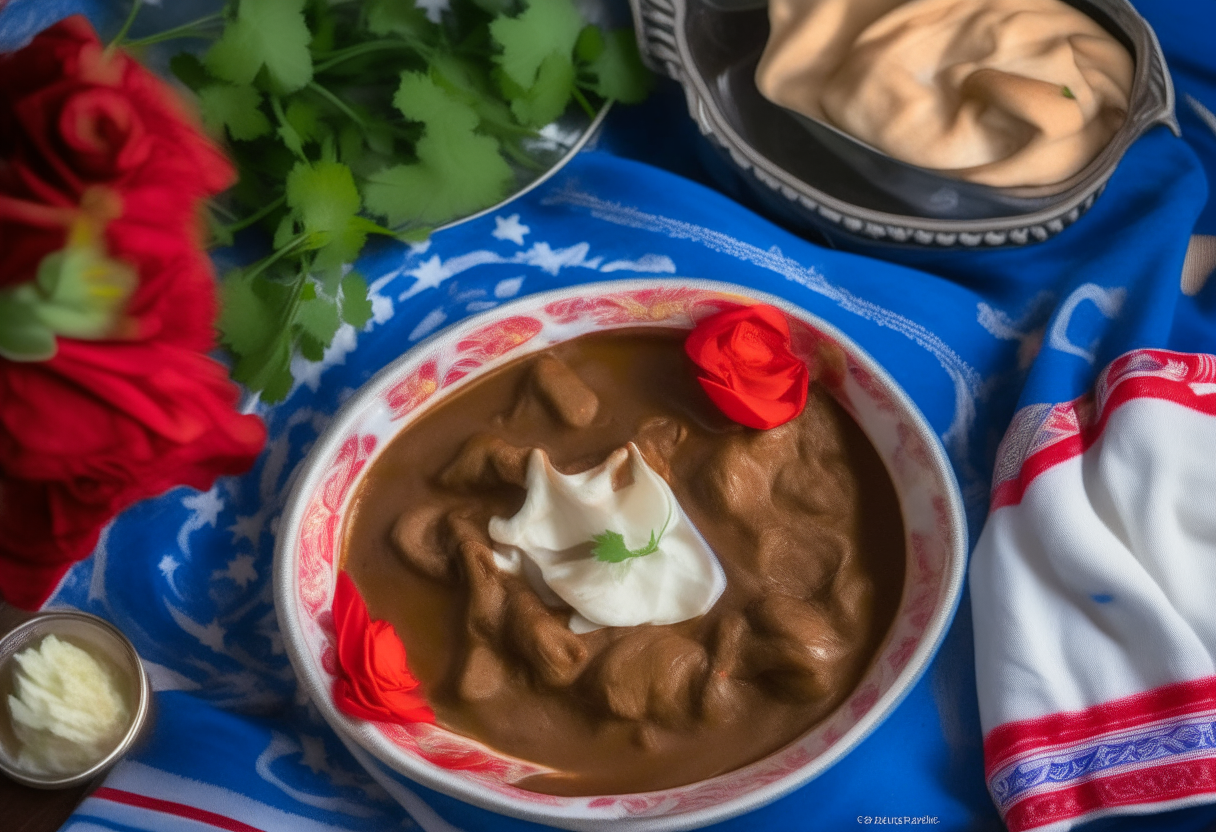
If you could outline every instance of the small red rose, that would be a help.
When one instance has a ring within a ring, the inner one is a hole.
[[[807,401],[810,374],[806,363],[792,352],[789,324],[785,314],[773,306],[758,304],[715,314],[699,322],[685,341],[685,352],[704,373],[698,380],[713,402],[732,420],[752,428],[769,429],[790,421],[801,413]]]
[[[338,648],[338,662],[341,675],[334,681],[333,692],[336,706],[348,715],[369,720],[402,724],[418,722],[435,723],[434,714],[419,690],[420,684],[409,669],[404,646],[389,623],[382,620],[371,621],[369,612],[352,579],[344,572],[339,571],[333,605],[333,615]]]

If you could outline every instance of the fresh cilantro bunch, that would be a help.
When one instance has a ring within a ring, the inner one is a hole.
[[[360,329],[372,314],[365,280],[349,266],[371,234],[421,240],[435,226],[488,207],[508,195],[516,181],[512,164],[534,166],[523,143],[574,105],[593,113],[603,100],[639,101],[650,86],[629,30],[606,32],[585,23],[571,0],[455,0],[437,23],[410,0],[228,0],[219,37],[201,57],[181,53],[170,63],[174,73],[197,94],[206,126],[227,137],[240,179],[212,221],[216,244],[230,244],[234,233],[256,224],[268,233],[273,250],[263,258],[223,277],[221,341],[235,355],[234,378],[274,402],[292,389],[291,358],[296,353],[319,361],[344,321]]]

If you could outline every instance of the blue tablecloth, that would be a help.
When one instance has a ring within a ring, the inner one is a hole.
[[[1179,275],[1192,233],[1216,234],[1216,201],[1208,202],[1207,182],[1216,167],[1216,60],[1206,42],[1216,30],[1216,5],[1143,0],[1137,4],[1158,30],[1177,84],[1182,139],[1159,127],[1134,145],[1092,210],[1068,230],[1041,245],[992,251],[929,251],[872,247],[851,252],[808,243],[759,216],[694,130],[677,89],[664,84],[646,105],[614,111],[601,138],[550,182],[493,215],[438,233],[425,246],[379,245],[357,263],[372,287],[375,317],[361,333],[345,328],[323,362],[301,365],[303,382],[279,406],[258,408],[270,431],[270,443],[250,474],[221,481],[207,494],[181,489],[133,507],[109,526],[93,558],[74,567],[49,604],[97,612],[124,630],[145,658],[158,688],[156,726],[150,740],[67,823],[69,831],[188,828],[183,822],[268,830],[523,830],[537,827],[480,810],[418,787],[408,813],[361,769],[297,688],[276,624],[270,588],[274,527],[296,468],[341,402],[381,366],[441,327],[524,294],[581,283],[669,273],[742,283],[787,298],[835,324],[891,371],[941,435],[962,486],[973,543],[985,519],[995,450],[1016,407],[1029,403],[1067,401],[1085,391],[1104,364],[1130,348],[1149,346],[1216,353],[1216,279],[1194,297],[1179,293]],[[970,605],[965,598],[940,653],[895,713],[843,761],[793,795],[713,828],[725,831],[854,828],[862,817],[932,816],[943,831],[1003,828],[985,788],[975,685]],[[0,12],[0,46],[10,46],[67,10],[85,10],[105,25],[108,3],[12,0]],[[1216,824],[1216,807],[1201,807],[1154,817],[1100,820],[1093,829],[1199,830]],[[203,805],[214,817],[184,810]]]

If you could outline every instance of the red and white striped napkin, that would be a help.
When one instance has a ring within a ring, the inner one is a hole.
[[[1216,801],[1216,356],[1140,349],[1118,358],[1100,375],[1093,392],[1065,404],[1027,406],[1018,413],[999,448],[990,515],[970,564],[978,688],[988,788],[1010,830],[1063,830],[1102,815],[1147,813]]]

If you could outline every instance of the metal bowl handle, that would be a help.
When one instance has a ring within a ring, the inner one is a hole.
[[[651,71],[665,75],[680,82],[684,74],[677,47],[676,9],[671,0],[629,0],[635,27],[635,34],[642,61]]]

